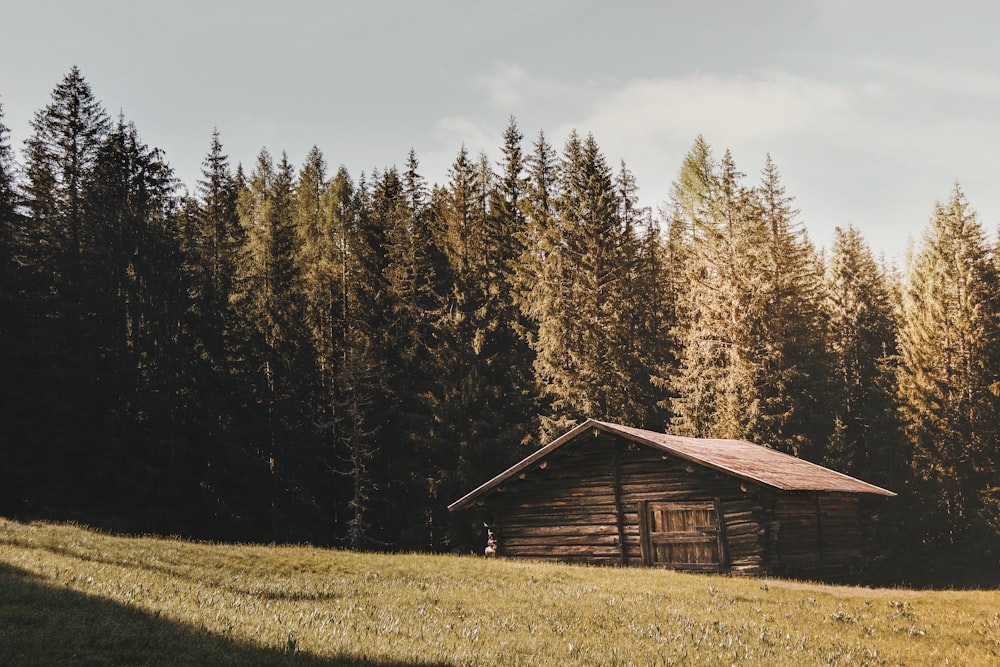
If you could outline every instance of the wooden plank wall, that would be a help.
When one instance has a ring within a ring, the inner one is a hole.
[[[833,579],[849,577],[862,567],[864,554],[862,546],[865,541],[861,502],[860,497],[844,494],[781,494],[774,497],[774,516],[779,526],[776,548],[778,562],[775,571],[783,575],[808,578]]]
[[[507,557],[556,560],[609,565],[621,564],[621,551],[619,543],[614,471],[612,465],[614,450],[599,445],[598,439],[586,434],[580,442],[570,443],[546,457],[544,469],[536,465],[503,485],[488,499],[492,515],[491,524],[498,537],[500,555]]]
[[[642,566],[638,505],[643,501],[695,500],[712,501],[718,497],[724,522],[725,548],[723,571],[755,575],[765,571],[765,531],[754,499],[756,488],[732,477],[613,436],[586,434],[546,457],[543,469],[536,465],[508,482],[486,499],[491,511],[491,524],[498,534],[500,554],[508,557],[556,560],[608,565]]]

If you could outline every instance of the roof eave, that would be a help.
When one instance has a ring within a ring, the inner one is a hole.
[[[466,508],[470,505],[479,497],[485,494],[546,456],[566,443],[591,428],[602,428],[602,424],[592,419],[587,420],[575,427],[547,445],[537,450],[527,457],[446,507],[450,512]]]

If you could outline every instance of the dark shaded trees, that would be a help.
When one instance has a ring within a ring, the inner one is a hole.
[[[276,166],[267,150],[261,150],[253,171],[239,194],[237,206],[243,241],[237,255],[232,303],[236,313],[239,343],[234,349],[234,363],[247,386],[254,407],[247,414],[253,421],[243,433],[269,472],[267,497],[270,505],[260,527],[276,539],[288,539],[299,522],[308,523],[316,517],[305,515],[294,499],[310,492],[297,484],[300,444],[297,435],[305,425],[301,405],[296,394],[301,385],[300,355],[303,344],[300,327],[301,303],[297,290],[299,271],[296,262],[297,235],[293,220],[295,175],[293,167],[285,155]]]
[[[118,120],[99,149],[86,185],[85,214],[90,232],[83,256],[86,273],[83,282],[86,309],[84,334],[88,347],[101,355],[94,381],[113,395],[107,397],[116,418],[108,425],[115,431],[107,434],[113,447],[95,455],[105,476],[104,489],[117,489],[117,503],[149,493],[155,497],[147,504],[178,508],[191,487],[184,444],[174,423],[184,375],[180,325],[186,309],[186,287],[182,274],[176,216],[176,182],[160,151],[143,144],[134,125]]]
[[[37,465],[34,451],[24,443],[19,443],[33,427],[30,419],[32,392],[23,390],[31,385],[33,374],[25,360],[34,358],[38,340],[36,324],[32,322],[29,305],[30,296],[28,270],[32,249],[27,236],[29,219],[22,215],[16,165],[7,127],[3,124],[3,107],[0,103],[0,309],[4,313],[0,320],[0,364],[6,371],[6,381],[0,384],[0,404],[5,427],[0,435],[0,448],[5,452],[7,463],[0,471],[0,512],[14,515],[25,510],[28,479],[27,470]]]
[[[896,331],[897,326],[888,277],[876,261],[858,230],[849,227],[835,229],[834,243],[826,264],[825,308],[829,322],[829,345],[832,356],[830,397],[833,401],[835,424],[827,454],[828,460],[843,471],[887,488],[896,488],[909,458],[901,447],[895,400]]]
[[[144,145],[135,127],[122,118],[113,126],[75,67],[54,90],[51,103],[35,116],[32,135],[26,143],[25,220],[18,235],[23,244],[18,339],[11,344],[21,357],[11,365],[14,376],[29,368],[17,392],[23,408],[9,424],[32,459],[23,462],[20,505],[27,511],[44,515],[68,507],[101,514],[111,522],[141,522],[153,530],[165,524],[154,506],[165,507],[188,492],[190,477],[183,468],[184,455],[173,420],[181,375],[178,324],[183,318],[187,290],[180,272],[174,176],[159,150]]]
[[[218,130],[212,133],[210,148],[202,163],[202,177],[197,183],[194,206],[184,225],[184,239],[185,267],[190,285],[192,315],[199,321],[196,326],[197,338],[191,342],[208,363],[216,369],[225,364],[231,325],[230,300],[234,287],[235,262],[242,238],[237,209],[238,184],[230,168],[228,156],[224,153]]]
[[[3,107],[0,103],[0,273],[5,282],[13,279],[16,266],[25,260],[21,257],[24,233],[23,222],[19,211],[20,199],[16,179],[16,167],[13,150],[9,140],[9,130],[3,123]],[[4,296],[12,295],[12,290],[5,290]]]
[[[431,408],[434,365],[440,341],[435,323],[441,316],[448,283],[447,262],[439,242],[426,184],[419,172],[419,163],[411,150],[406,170],[401,176],[395,167],[375,176],[371,188],[367,222],[382,238],[384,290],[381,300],[385,318],[380,348],[385,351],[390,395],[386,404],[388,411],[382,414],[380,446],[372,462],[373,478],[381,493],[374,501],[372,515],[380,518],[372,527],[372,538],[383,544],[407,548],[440,540],[446,527],[434,525],[434,512],[427,500],[441,471],[436,464],[433,416]]]
[[[332,317],[338,326],[334,332],[339,371],[334,378],[334,407],[332,425],[334,443],[332,468],[339,474],[336,495],[340,516],[339,538],[350,548],[361,549],[372,545],[371,525],[373,497],[377,490],[373,480],[371,467],[383,426],[379,420],[389,408],[386,378],[385,353],[379,300],[384,293],[384,259],[381,230],[372,226],[364,208],[365,194],[363,185],[356,189],[346,169],[341,167],[325,189],[323,199],[326,226],[333,238],[332,253],[334,270],[338,274],[332,284],[340,293],[334,301]]]

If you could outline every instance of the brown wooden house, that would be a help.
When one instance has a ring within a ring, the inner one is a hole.
[[[815,578],[841,578],[857,573],[866,559],[866,519],[870,502],[895,493],[795,457],[745,441],[685,438],[589,419],[449,506],[450,511],[477,507],[496,537],[499,556],[612,565],[645,566],[754,575],[768,574]]]

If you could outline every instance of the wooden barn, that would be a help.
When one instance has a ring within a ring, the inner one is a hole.
[[[872,501],[895,493],[795,457],[745,441],[685,438],[589,419],[449,506],[450,511],[476,508],[495,536],[498,556],[610,565],[651,566],[696,571],[834,579],[857,575],[866,558],[866,525]]]

